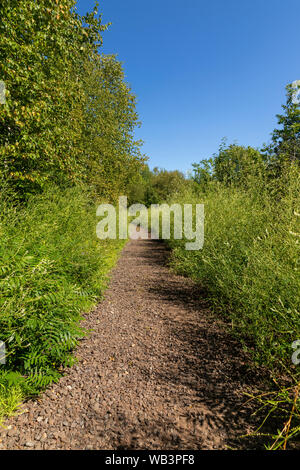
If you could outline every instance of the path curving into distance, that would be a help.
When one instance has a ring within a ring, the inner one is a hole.
[[[81,341],[76,353],[79,363],[67,371],[58,384],[53,385],[37,400],[25,403],[26,412],[8,420],[6,429],[0,429],[0,449],[169,449],[226,449],[228,445],[234,448],[248,447],[248,440],[236,443],[236,436],[247,433],[253,426],[250,409],[243,392],[249,390],[255,382],[254,372],[250,372],[240,347],[225,331],[221,324],[214,319],[206,303],[204,293],[190,280],[172,273],[166,265],[168,251],[162,242],[151,240],[137,240],[128,242],[112,274],[112,278],[104,300],[95,310],[85,316],[84,327],[93,328],[93,333]]]

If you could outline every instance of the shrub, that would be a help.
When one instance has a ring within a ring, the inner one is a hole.
[[[271,449],[286,448],[288,440],[296,440],[300,430],[300,403],[299,399],[300,379],[299,366],[292,364],[292,343],[300,338],[300,279],[299,274],[300,200],[300,178],[298,165],[292,165],[285,170],[280,178],[271,181],[257,178],[248,180],[247,188],[215,182],[209,183],[201,197],[187,192],[171,202],[190,203],[205,203],[205,238],[203,250],[197,251],[185,251],[185,240],[170,240],[172,251],[172,266],[180,273],[189,276],[206,287],[214,309],[226,318],[233,334],[240,340],[244,348],[251,353],[256,362],[265,366],[274,380],[269,392],[255,397],[262,408],[267,410],[268,416],[275,413],[283,422],[282,429],[270,436],[273,441]],[[274,391],[274,383],[279,386]]]
[[[86,190],[76,187],[63,190],[49,187],[42,195],[31,197],[26,207],[20,208],[13,204],[11,199],[2,195],[1,203],[0,274],[1,309],[0,324],[0,340],[5,342],[7,350],[6,366],[0,366],[0,400],[13,399],[21,393],[33,394],[59,378],[61,367],[70,366],[74,361],[72,351],[78,341],[85,333],[80,324],[83,312],[89,310],[103,294],[108,279],[107,275],[124,243],[111,240],[98,240],[96,236],[96,206]]]
[[[247,190],[241,188],[215,183],[201,198],[192,196],[193,202],[205,204],[205,240],[203,250],[197,251],[185,251],[185,241],[171,240],[173,251],[173,266],[181,272],[206,285],[214,305],[223,311],[233,324],[234,330],[242,338],[246,338],[245,344],[252,344],[254,356],[257,360],[275,368],[282,362],[289,366],[291,362],[291,342],[300,336],[300,322],[299,235],[299,208],[300,179],[297,167],[289,170],[288,185],[282,188],[282,196],[280,200],[274,198],[270,187],[265,186],[265,190],[261,191],[261,185],[253,186]],[[173,202],[192,202],[186,194],[183,200],[179,199]],[[275,184],[280,186],[280,180]]]

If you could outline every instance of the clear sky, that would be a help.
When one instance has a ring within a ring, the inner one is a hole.
[[[227,137],[229,141],[259,147],[270,139],[270,134],[276,125],[276,116],[285,100],[285,85],[300,78],[300,0],[101,0],[99,9],[102,13],[104,22],[112,22],[112,26],[104,34],[103,53],[116,53],[124,65],[127,80],[138,98],[138,111],[143,125],[137,132],[137,137],[145,140],[143,150],[149,157],[149,165],[170,169],[188,170],[192,164],[217,152],[222,137]],[[93,0],[77,0],[77,11],[82,14],[91,10],[94,4]]]

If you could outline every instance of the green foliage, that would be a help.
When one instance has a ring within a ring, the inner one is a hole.
[[[185,251],[185,240],[170,240],[172,251],[172,265],[179,273],[189,276],[206,288],[213,308],[227,319],[233,333],[257,362],[268,368],[272,377],[277,379],[279,390],[258,398],[258,402],[267,410],[268,416],[275,413],[278,418],[286,419],[280,432],[271,436],[275,442],[270,448],[285,448],[289,440],[293,441],[300,435],[299,412],[300,403],[298,395],[300,379],[299,367],[292,365],[292,343],[300,337],[300,286],[299,263],[300,211],[300,173],[298,164],[286,165],[281,166],[281,176],[275,179],[269,178],[269,174],[249,174],[246,184],[242,182],[228,185],[228,178],[222,182],[215,180],[209,182],[204,191],[185,192],[170,201],[182,203],[205,203],[205,238],[203,250],[197,251]]]
[[[265,163],[262,154],[257,150],[251,147],[245,147],[234,144],[227,146],[223,140],[219,152],[216,156],[212,164],[214,177],[219,181],[228,184],[232,184],[246,186],[250,179],[259,177],[265,171]]]
[[[61,185],[87,182],[103,195],[110,194],[113,187],[117,190],[126,184],[129,175],[142,159],[139,150],[140,143],[133,141],[134,126],[138,123],[135,108],[135,99],[124,81],[124,75],[120,65],[115,58],[100,56],[98,49],[102,42],[102,33],[106,28],[97,17],[97,9],[85,16],[78,15],[74,8],[75,0],[25,0],[21,2],[14,0],[2,0],[0,8],[1,21],[0,28],[0,79],[6,83],[6,104],[0,106],[0,172],[23,198],[40,191],[51,180]]]
[[[194,165],[193,187],[187,188],[169,202],[190,203],[205,203],[205,239],[203,251],[185,251],[185,241],[171,240],[173,266],[178,272],[191,277],[206,287],[213,307],[227,319],[232,331],[256,361],[268,369],[274,382],[271,392],[252,397],[267,414],[266,421],[272,414],[283,421],[282,429],[267,435],[273,440],[268,449],[284,449],[298,438],[300,433],[300,375],[299,368],[292,363],[292,343],[300,337],[300,286],[299,263],[300,211],[300,133],[300,105],[292,101],[294,90],[290,84],[287,88],[287,104],[283,107],[286,114],[277,116],[281,129],[276,129],[272,135],[272,143],[261,152],[255,149],[234,144],[228,146],[223,139],[218,155]],[[265,435],[259,428],[258,435]]]
[[[198,163],[194,163],[192,164],[193,170],[193,178],[192,176],[193,181],[197,184],[197,189],[201,191],[206,191],[207,188],[209,184],[213,179],[213,167],[214,163],[213,159],[209,159],[207,160],[203,160]]]
[[[4,371],[0,369],[0,426],[7,416],[15,415],[24,398],[24,393],[20,384],[20,375],[15,373],[15,375],[11,372]]]
[[[132,181],[128,188],[129,200],[130,203],[141,203],[149,206],[152,204],[157,204],[165,201],[173,195],[182,191],[190,183],[185,178],[184,174],[177,170],[172,171],[168,171],[164,169],[154,168],[152,172],[146,164],[145,164],[136,177],[131,179]]]
[[[279,124],[282,127],[274,130],[272,134],[272,141],[270,145],[264,149],[269,162],[270,169],[273,173],[276,176],[280,175],[283,167],[287,162],[291,163],[300,162],[300,110],[299,103],[294,102],[293,97],[295,90],[291,84],[286,87],[287,97],[286,104],[282,106],[284,114],[276,116]]]
[[[255,396],[247,393],[247,395],[259,405],[259,411],[265,411],[266,417],[261,425],[254,434],[256,436],[262,436],[271,439],[271,443],[266,446],[267,450],[286,450],[291,443],[291,449],[295,449],[293,444],[299,442],[300,428],[300,402],[299,398],[300,386],[300,381],[291,387],[285,387],[279,384],[275,381],[278,390],[263,393]],[[281,429],[277,429],[276,432],[271,433],[271,432],[266,433],[261,431],[265,422],[271,415],[276,415],[276,417],[281,419],[284,424]]]
[[[16,387],[26,393],[35,393],[60,377],[60,368],[72,365],[73,361],[72,352],[78,341],[85,333],[80,326],[81,314],[91,308],[102,295],[107,282],[107,273],[115,262],[117,254],[124,243],[110,240],[101,241],[97,239],[95,232],[95,218],[96,208],[88,193],[80,188],[75,187],[64,190],[49,188],[41,195],[30,198],[26,207],[15,207],[3,195],[1,200],[0,275],[0,302],[1,306],[0,327],[0,340],[6,342],[7,352],[7,363],[1,366],[0,388]]]
[[[112,200],[116,199],[121,193],[125,193],[131,182],[139,172],[145,159],[140,152],[142,142],[134,140],[133,133],[135,126],[139,125],[138,116],[136,112],[136,98],[124,81],[124,73],[120,64],[114,56],[99,56],[94,53],[93,60],[89,57],[85,64],[84,87],[88,104],[86,110],[84,138],[84,150],[88,157],[86,162],[84,180],[89,184],[93,186],[97,194]]]
[[[2,0],[0,7],[0,78],[6,85],[6,103],[0,105],[0,243],[0,340],[5,342],[7,347],[7,364],[0,367],[0,418],[15,407],[20,397],[37,392],[59,378],[61,368],[73,364],[72,351],[85,332],[80,328],[81,313],[88,310],[101,296],[106,285],[107,274],[124,242],[98,241],[95,232],[95,200],[115,200],[120,193],[125,193],[130,182],[139,175],[145,158],[140,151],[141,142],[134,140],[134,130],[139,123],[136,111],[136,98],[125,81],[122,67],[115,57],[101,54],[102,33],[108,26],[103,25],[95,7],[91,13],[81,17],[75,10],[75,0]]]
[[[299,245],[300,221],[298,216],[299,208],[300,181],[299,172],[289,169],[289,187],[284,189],[285,194],[280,201],[274,200],[271,195],[272,190],[266,186],[263,192],[260,184],[246,190],[216,184],[199,199],[193,196],[193,202],[205,203],[205,241],[203,250],[189,252],[184,249],[184,241],[172,241],[174,265],[182,272],[205,284],[211,295],[214,305],[226,312],[232,322],[236,333],[253,347],[253,353],[257,360],[275,368],[283,362],[287,365],[291,365],[291,344],[300,334],[300,310]],[[191,199],[183,201],[178,202],[191,202]]]

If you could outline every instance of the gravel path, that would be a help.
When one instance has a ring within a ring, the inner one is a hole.
[[[212,316],[205,301],[205,294],[190,280],[171,273],[166,264],[168,252],[162,242],[149,240],[136,240],[127,244],[119,261],[113,272],[112,279],[104,301],[92,312],[86,316],[84,327],[93,328],[93,333],[80,342],[77,352],[79,363],[67,371],[58,384],[53,386],[37,400],[27,402],[25,413],[8,421],[7,428],[0,431],[0,449],[223,449],[234,443],[234,436],[245,433],[251,429],[250,409],[244,405],[245,399],[244,393],[255,381],[239,346]]]

